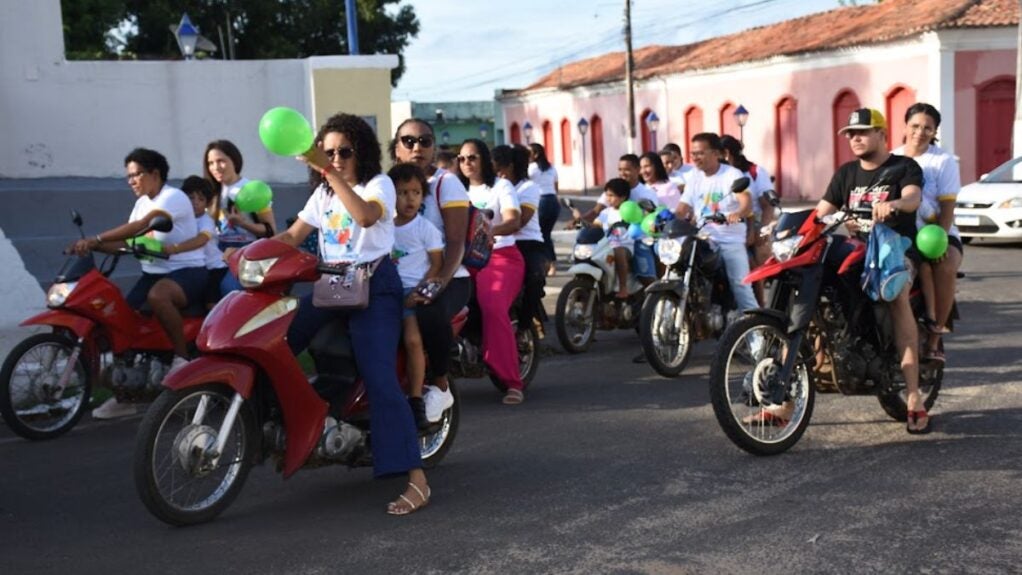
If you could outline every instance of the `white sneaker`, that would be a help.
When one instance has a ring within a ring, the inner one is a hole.
[[[169,373],[174,370],[182,366],[187,364],[190,360],[184,358],[180,356],[174,356],[167,373]]]
[[[441,419],[443,412],[453,406],[454,402],[453,394],[449,390],[441,390],[437,387],[433,386],[426,386],[425,392],[423,396],[427,419],[431,422],[437,422]]]
[[[135,415],[137,412],[137,405],[128,403],[124,404],[119,403],[116,398],[112,397],[92,411],[92,418],[102,420],[113,419]]]

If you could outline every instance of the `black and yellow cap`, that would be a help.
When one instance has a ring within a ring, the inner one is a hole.
[[[847,125],[839,130],[837,134],[842,134],[847,131],[852,130],[879,129],[884,130],[887,128],[885,119],[883,115],[880,111],[869,108],[862,108],[856,110],[850,114]]]

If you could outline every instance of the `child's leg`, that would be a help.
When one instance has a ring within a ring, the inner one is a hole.
[[[628,281],[630,273],[630,267],[629,262],[631,255],[627,248],[621,247],[614,248],[615,266],[615,271],[617,275],[618,283],[618,296],[625,299],[628,295]]]
[[[406,369],[409,380],[410,397],[422,397],[425,374],[425,360],[423,343],[416,316],[412,314],[403,318],[403,339],[406,361]]]

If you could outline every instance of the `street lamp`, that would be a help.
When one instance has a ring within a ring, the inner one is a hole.
[[[188,15],[184,13],[177,28],[175,29],[174,34],[179,46],[180,51],[186,60],[190,60],[194,58],[196,44],[198,43],[199,35],[197,28],[193,25]]]
[[[749,115],[749,111],[743,107],[740,103],[738,107],[735,111],[734,116],[735,120],[740,128],[740,141],[744,144],[744,126],[746,125]]]
[[[479,127],[479,131],[481,139],[485,141],[488,133],[488,125],[482,123]]]
[[[532,134],[533,132],[533,128],[531,124],[527,120],[523,126],[523,131],[525,139],[527,144],[531,143]]]
[[[587,187],[587,178],[586,155],[585,151],[586,135],[589,127],[589,123],[584,117],[577,122],[577,127],[581,137],[582,147],[583,171],[583,183],[582,192],[585,196]]]
[[[647,124],[650,133],[651,145],[652,151],[657,152],[657,131],[659,126],[660,120],[655,112],[651,111],[647,118]]]
[[[444,130],[441,134],[441,142],[445,148],[448,144],[450,137],[450,135],[448,131]]]

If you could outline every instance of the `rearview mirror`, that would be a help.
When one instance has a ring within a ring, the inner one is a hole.
[[[148,227],[148,231],[155,231],[165,233],[170,232],[173,228],[173,224],[170,219],[162,216],[157,216],[152,219]]]
[[[651,212],[655,211],[656,207],[655,203],[647,199],[643,199],[638,202],[641,209],[646,212]]]
[[[731,193],[737,193],[745,190],[749,187],[750,183],[750,178],[746,176],[737,179],[732,183],[731,188]]]
[[[77,210],[71,209],[71,215],[73,224],[80,228],[83,224],[83,220],[81,216]]]

